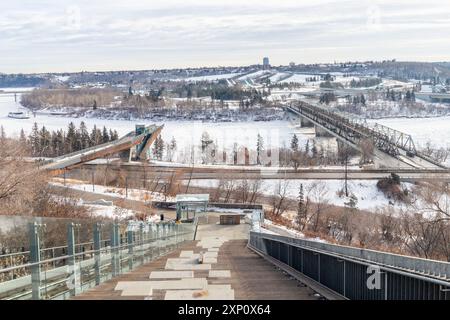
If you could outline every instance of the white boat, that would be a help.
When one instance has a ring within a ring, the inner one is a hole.
[[[20,111],[16,111],[18,112],[10,112],[8,113],[8,117],[18,119],[28,119],[31,117],[28,114]]]

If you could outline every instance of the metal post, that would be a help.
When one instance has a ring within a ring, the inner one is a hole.
[[[176,207],[176,220],[178,221],[182,219],[181,214],[181,207],[180,203],[177,202]]]
[[[95,182],[94,171],[95,170],[91,169],[92,180],[92,184],[93,192],[95,192]]]
[[[388,300],[388,273],[386,272],[384,273],[385,279],[385,300]]]
[[[176,248],[178,248],[178,234],[179,224],[176,223],[174,226],[175,242]]]
[[[301,250],[301,273],[304,273],[304,250]]]
[[[33,265],[31,267],[32,294],[32,300],[41,300],[40,287],[40,280],[41,282],[40,275],[41,271],[40,260],[40,248],[39,229],[39,225],[35,222],[29,224],[29,229],[30,251],[30,261]]]
[[[156,240],[158,252],[158,258],[161,254],[160,243],[160,228],[159,224],[160,223],[156,224]]]
[[[141,262],[143,265],[144,261],[144,227],[144,223],[140,223],[139,227],[139,231],[140,247]]]
[[[129,224],[127,232],[128,251],[129,259],[128,257],[129,266],[129,270],[132,270],[133,268],[133,256],[134,252],[133,247],[133,233],[132,226],[130,229],[130,224]]]
[[[346,262],[347,261],[343,260],[343,269],[344,273],[343,278],[343,294],[345,298],[346,296]]]
[[[118,275],[119,274],[117,261],[118,255],[117,251],[118,251],[119,240],[118,237],[118,225],[115,223],[113,223],[111,231],[111,258],[112,276],[114,277]]]
[[[101,258],[101,251],[100,253],[101,247],[101,225],[98,221],[94,226],[94,237],[93,235],[94,242],[94,246],[95,254],[94,252],[95,262],[94,268],[95,270],[95,279],[96,285],[99,285],[101,281],[100,267],[101,261],[100,256]]]
[[[67,255],[69,256],[68,263],[69,270],[70,274],[69,279],[72,279],[73,282],[70,282],[69,287],[70,285],[70,294],[73,296],[80,292],[80,281],[79,276],[80,278],[79,270],[77,270],[76,261],[76,255],[75,230],[76,225],[72,222],[68,224],[67,235],[68,250]]]
[[[320,284],[320,277],[321,273],[320,270],[321,272],[320,265],[320,254],[318,254],[318,281]]]

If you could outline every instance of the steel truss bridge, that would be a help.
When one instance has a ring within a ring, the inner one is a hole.
[[[323,129],[343,142],[361,151],[361,146],[364,141],[371,141],[376,149],[390,156],[400,160],[418,158],[425,167],[445,168],[443,165],[418,151],[411,136],[388,127],[379,124],[369,125],[361,119],[353,119],[303,100],[298,103],[285,107],[287,111],[298,116],[302,117]]]

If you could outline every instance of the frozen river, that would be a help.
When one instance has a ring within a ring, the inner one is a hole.
[[[165,121],[156,124],[165,126],[162,135],[164,141],[168,143],[174,137],[177,143],[177,155],[183,158],[189,157],[191,147],[194,146],[197,154],[199,149],[202,133],[206,131],[217,146],[219,150],[232,150],[235,143],[239,146],[246,146],[251,149],[256,149],[256,138],[259,133],[263,137],[265,149],[273,149],[284,146],[289,147],[293,134],[296,133],[300,141],[300,145],[304,145],[305,141],[314,137],[313,132],[310,128],[300,128],[289,121],[216,123],[195,121]],[[8,118],[8,112],[17,111],[20,105],[14,101],[14,94],[0,94],[0,123],[8,135],[18,136],[22,128],[27,133],[29,133],[35,121],[41,128],[44,124],[48,130],[65,129],[71,121],[77,126],[84,120],[89,130],[94,126],[111,128],[117,130],[120,136],[132,131],[136,124],[152,124],[156,122],[145,120],[106,120],[90,118],[72,118],[59,116],[41,115],[24,120]],[[431,141],[433,145],[441,147],[450,147],[450,116],[440,118],[402,118],[377,120],[379,123],[412,135],[417,145],[423,146],[427,141]],[[334,145],[330,139],[323,139],[322,144],[329,144]],[[22,91],[17,89],[13,91]]]
[[[259,134],[263,137],[264,145],[267,150],[285,145],[289,147],[293,134],[297,133],[301,145],[314,136],[312,129],[302,129],[287,121],[255,122],[233,122],[216,123],[196,121],[166,121],[155,124],[164,125],[162,133],[163,140],[168,144],[174,137],[177,143],[177,149],[180,156],[185,157],[190,154],[191,146],[195,146],[197,154],[200,145],[203,132],[208,132],[211,140],[215,142],[219,150],[232,150],[235,143],[239,146],[246,146],[251,149],[255,149],[257,136]],[[36,121],[39,127],[45,126],[49,130],[66,129],[71,121],[78,127],[81,122],[85,122],[89,130],[95,125],[100,128],[104,126],[118,131],[119,135],[123,135],[133,130],[136,124],[154,124],[155,122],[147,120],[106,120],[90,118],[74,118],[39,114],[28,119],[14,119],[8,117],[8,113],[19,109],[20,105],[14,101],[14,94],[0,94],[0,124],[8,135],[18,137],[22,128],[27,135]]]
[[[437,118],[402,118],[384,119],[373,121],[405,133],[410,134],[418,147],[424,146],[429,141],[434,145],[438,147],[450,148],[450,117],[439,117]]]

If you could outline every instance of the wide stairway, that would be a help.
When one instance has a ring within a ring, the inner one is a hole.
[[[201,300],[268,299],[304,299],[319,299],[315,292],[273,265],[247,247],[249,227],[245,222],[234,226],[227,226],[219,225],[217,217],[209,216],[207,220],[202,220],[198,227],[195,241],[186,242],[177,250],[167,255],[149,263],[141,266],[128,273],[112,279],[72,299],[129,299],[152,300]]]

